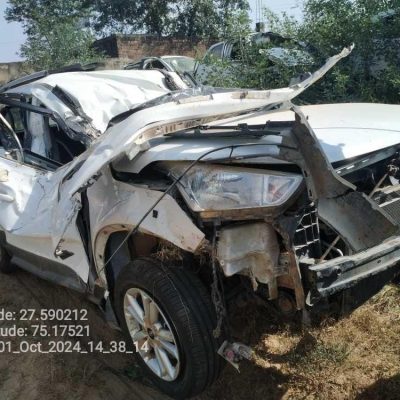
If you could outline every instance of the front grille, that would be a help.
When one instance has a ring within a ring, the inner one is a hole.
[[[400,185],[395,185],[397,186],[392,186],[386,187],[382,189],[374,195],[373,200],[393,218],[396,222],[400,224]]]
[[[314,206],[311,206],[304,210],[304,211],[296,229],[294,237],[294,245],[296,252],[297,256],[302,256],[306,255],[309,257],[315,257],[319,253],[320,245],[320,237],[318,217],[317,211]]]
[[[382,207],[398,224],[400,221],[400,198],[399,198],[383,205],[382,206]]]

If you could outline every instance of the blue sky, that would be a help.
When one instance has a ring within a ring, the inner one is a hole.
[[[6,8],[7,0],[0,0],[0,62],[5,62],[18,61],[21,59],[18,54],[20,46],[24,41],[24,37],[22,27],[17,23],[7,23],[4,18],[4,11]],[[262,6],[271,8],[275,12],[280,12],[285,11],[299,18],[301,17],[301,8],[302,0],[261,0]],[[250,15],[255,23],[256,11],[256,4],[257,0],[249,0],[250,6],[251,8]]]
[[[280,13],[284,11],[291,15],[295,16],[296,18],[300,19],[302,14],[302,8],[303,0],[261,0],[262,7],[267,7],[276,13]],[[253,20],[255,20],[256,12],[256,3],[261,1],[259,0],[248,0],[251,8],[250,15]]]
[[[18,51],[20,46],[24,41],[24,37],[22,29],[20,24],[14,23],[7,23],[4,18],[4,11],[6,7],[7,1],[5,0],[0,0],[0,62],[5,62],[16,61],[21,58],[16,54]]]

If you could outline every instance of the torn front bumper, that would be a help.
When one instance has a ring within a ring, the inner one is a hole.
[[[328,297],[344,291],[348,289],[352,290],[356,289],[363,294],[360,298],[367,299],[372,296],[386,284],[390,282],[396,275],[400,273],[400,236],[395,236],[380,244],[350,256],[343,256],[309,267],[309,276],[311,284],[311,290],[314,300]]]

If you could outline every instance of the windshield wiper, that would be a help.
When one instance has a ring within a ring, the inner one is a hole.
[[[167,136],[178,137],[204,137],[222,137],[243,136],[260,137],[270,135],[280,135],[282,130],[273,130],[268,127],[268,121],[264,124],[258,124],[250,125],[246,123],[242,123],[235,125],[201,125],[191,129],[183,131],[175,132]],[[210,131],[219,131],[217,132],[208,132]]]

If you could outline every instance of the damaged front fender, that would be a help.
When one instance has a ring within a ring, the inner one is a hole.
[[[297,143],[298,151],[301,156],[298,162],[302,168],[307,184],[309,197],[317,203],[319,217],[336,231],[354,251],[360,251],[372,246],[378,245],[388,238],[399,233],[399,227],[386,211],[381,208],[367,196],[363,193],[357,191],[355,187],[336,173],[326,156],[315,134],[306,117],[299,108],[293,107],[296,114],[296,122],[292,130],[292,138]]]
[[[96,184],[87,190],[88,199],[91,206],[90,214],[92,243],[98,275],[105,280],[103,271],[106,263],[106,247],[109,236],[115,232],[130,232],[138,223],[144,214],[148,211],[149,205],[154,204],[160,197],[162,193],[158,191],[148,189],[144,187],[134,186],[114,180],[109,169],[105,168]],[[144,233],[171,243],[183,250],[194,253],[200,246],[204,239],[204,233],[198,229],[172,197],[167,195],[153,211],[152,215],[147,217],[140,226],[139,232]]]

